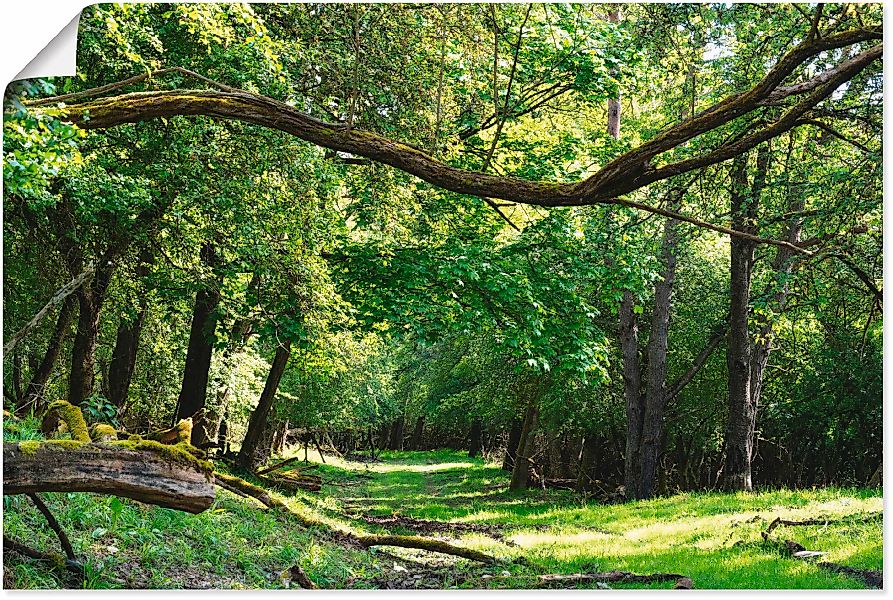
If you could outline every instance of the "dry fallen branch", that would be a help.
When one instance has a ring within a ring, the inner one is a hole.
[[[265,468],[256,471],[255,475],[259,476],[264,475],[271,472],[281,468],[294,462],[300,459],[296,456],[295,456]]]
[[[380,546],[391,546],[423,550],[452,555],[487,564],[492,564],[497,561],[494,557],[472,549],[460,547],[444,542],[418,536],[386,535],[361,535],[354,538],[364,547]]]
[[[76,557],[71,543],[68,537],[52,513],[43,501],[34,493],[28,494],[28,496],[44,517],[50,527],[56,534],[64,551],[67,558],[72,561],[76,561]]]
[[[3,540],[4,551],[13,551],[36,560],[44,560],[49,561],[55,564],[60,564],[74,574],[82,576],[84,573],[84,567],[80,562],[66,558],[60,555],[55,555],[42,552],[24,545],[4,535]]]
[[[762,534],[765,540],[778,526],[814,526],[818,525],[823,526],[828,525],[861,523],[876,520],[882,516],[882,512],[871,512],[869,513],[862,513],[857,516],[853,515],[836,519],[810,519],[798,521],[790,520],[786,520],[779,518],[774,519]]]

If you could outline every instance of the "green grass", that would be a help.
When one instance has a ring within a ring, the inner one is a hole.
[[[858,580],[824,571],[811,562],[788,558],[759,536],[772,519],[842,518],[882,510],[879,491],[854,489],[779,490],[748,494],[687,494],[614,506],[585,502],[571,492],[532,490],[514,494],[507,490],[508,474],[497,467],[452,451],[384,453],[381,462],[367,464],[330,458],[316,470],[327,482],[321,494],[302,493],[286,499],[290,505],[335,527],[358,532],[415,534],[411,529],[371,524],[361,516],[396,516],[453,523],[475,523],[498,528],[502,541],[487,533],[430,533],[493,554],[505,561],[491,567],[418,551],[388,548],[365,550],[342,545],[326,529],[305,530],[279,513],[260,510],[257,504],[221,491],[212,508],[197,516],[89,494],[44,494],[46,501],[70,536],[78,554],[87,560],[85,588],[151,587],[282,588],[278,573],[297,563],[323,588],[372,587],[390,578],[412,576],[413,571],[441,573],[444,587],[525,587],[536,574],[626,570],[637,573],[674,572],[691,577],[698,588],[862,588]],[[823,559],[865,569],[882,569],[881,518],[866,522],[845,522],[837,525],[778,528],[773,534],[827,554]],[[26,497],[5,497],[4,533],[46,551],[55,551],[59,545]],[[6,584],[19,588],[55,588],[75,585],[69,577],[50,566],[10,553],[6,553]],[[669,582],[645,587],[672,587]],[[510,561],[524,556],[528,564]]]

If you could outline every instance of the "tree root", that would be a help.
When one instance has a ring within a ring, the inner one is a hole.
[[[393,546],[423,550],[456,556],[488,564],[496,563],[496,558],[478,551],[453,545],[448,543],[416,536],[380,535],[359,535],[336,529],[321,521],[309,518],[296,512],[284,503],[271,495],[264,489],[235,476],[215,472],[216,483],[225,489],[233,488],[256,499],[268,507],[283,510],[307,528],[318,527],[333,530],[338,536],[367,548],[374,546]]]

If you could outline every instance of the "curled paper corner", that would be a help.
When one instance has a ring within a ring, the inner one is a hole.
[[[17,80],[41,77],[58,76],[73,76],[76,72],[76,60],[78,25],[81,14],[79,11],[72,20],[12,79]]]

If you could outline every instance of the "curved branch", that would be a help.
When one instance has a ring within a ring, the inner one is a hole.
[[[365,157],[405,171],[441,188],[457,193],[540,206],[577,206],[603,203],[624,205],[684,221],[735,236],[748,235],[730,228],[708,224],[696,219],[618,197],[654,182],[727,160],[793,128],[803,114],[879,57],[883,48],[879,45],[835,67],[808,96],[779,119],[765,128],[701,156],[658,168],[650,167],[651,159],[760,107],[796,68],[820,52],[882,37],[880,27],[854,30],[804,41],[779,60],[763,79],[748,91],[733,95],[701,113],[667,130],[653,139],[613,160],[587,179],[577,183],[540,182],[470,171],[442,163],[419,148],[369,132],[322,121],[277,100],[228,87],[222,91],[200,90],[176,90],[133,93],[75,104],[59,109],[84,129],[100,129],[162,117],[200,115],[241,121],[280,130],[327,149]],[[787,242],[751,237],[754,242],[786,246]],[[31,105],[58,103],[62,97],[38,100]]]

